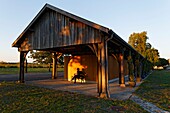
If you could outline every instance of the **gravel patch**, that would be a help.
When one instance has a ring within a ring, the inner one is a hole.
[[[149,102],[145,101],[141,99],[137,96],[136,95],[132,95],[130,98],[130,99],[139,105],[147,111],[151,113],[170,113],[170,112],[166,111],[161,109]]]

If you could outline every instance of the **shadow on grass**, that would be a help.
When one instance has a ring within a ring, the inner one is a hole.
[[[37,87],[23,84],[12,83],[6,82],[2,82],[4,83],[0,83],[0,111],[3,112],[67,112],[78,113],[82,112],[84,113],[95,112],[99,113],[110,112],[127,112],[131,113],[146,112],[141,107],[130,100],[122,101],[107,99],[103,99],[95,97],[88,96],[80,94],[67,92],[53,90],[42,88]]]

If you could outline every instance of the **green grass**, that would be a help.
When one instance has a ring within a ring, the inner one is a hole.
[[[0,74],[18,74],[19,72],[19,68],[10,68],[6,67],[8,68],[0,68]],[[44,73],[49,72],[48,69],[49,68],[28,68],[27,72],[28,70],[28,73]],[[62,71],[65,69],[63,68],[57,68],[58,71]],[[52,69],[51,68],[51,70],[52,70]]]
[[[25,112],[29,113],[30,112],[35,113],[44,112],[44,113],[48,112],[53,113],[53,112],[60,113],[106,113],[110,112],[117,113],[115,112],[130,113],[142,113],[146,112],[141,107],[130,100],[122,101],[106,99],[104,99],[88,96],[80,94],[67,92],[53,90],[42,88],[37,87],[23,84],[11,83],[2,82],[1,84],[0,82],[0,112],[4,113],[19,112]]]
[[[143,99],[153,103],[154,104],[161,108],[165,110],[170,111],[170,70],[162,70],[160,71],[154,71],[140,86],[136,91],[135,93],[140,97]]]

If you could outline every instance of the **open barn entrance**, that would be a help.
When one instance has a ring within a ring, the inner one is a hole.
[[[125,87],[125,82],[124,78],[125,74],[130,73],[126,70],[129,70],[128,66],[135,67],[134,70],[130,71],[134,77],[133,71],[137,70],[134,64],[136,59],[139,60],[144,58],[141,55],[110,29],[77,16],[70,13],[57,8],[48,4],[46,4],[26,28],[14,42],[12,45],[13,47],[17,47],[20,54],[20,69],[19,80],[22,84],[24,81],[24,61],[28,52],[32,50],[50,51],[53,56],[53,64],[52,79],[57,79],[57,63],[58,57],[62,54],[72,55],[65,57],[65,66],[64,73],[65,71],[64,77],[70,81],[75,72],[76,68],[83,69],[87,72],[87,80],[91,81],[95,81],[97,84],[97,92],[100,97],[110,97],[109,90],[109,80],[115,77],[119,76],[119,82],[120,86]],[[132,59],[127,67],[128,58]],[[140,77],[140,75],[137,76]]]

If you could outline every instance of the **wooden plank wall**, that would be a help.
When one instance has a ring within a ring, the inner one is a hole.
[[[119,76],[119,64],[117,60],[112,56],[109,56],[108,60],[109,59],[108,65],[109,71],[109,80],[111,80],[115,78],[118,78]]]
[[[61,14],[51,10],[49,10],[40,16],[40,17],[31,27],[32,30],[33,28],[33,32],[31,33],[26,33],[25,37],[29,38],[28,39],[29,44],[31,45],[31,49],[43,49],[50,48],[67,46],[81,44],[97,43],[101,42],[102,32],[97,29],[94,28],[84,24],[85,23],[80,22],[65,16]]]

